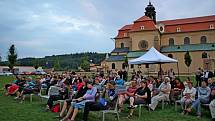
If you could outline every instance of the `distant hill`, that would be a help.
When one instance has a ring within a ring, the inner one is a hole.
[[[82,58],[87,56],[90,63],[90,59],[94,64],[101,64],[99,63],[105,59],[105,53],[87,52],[85,53],[80,53],[70,54],[58,55],[46,56],[43,58],[26,58],[18,59],[16,65],[19,66],[36,66],[34,65],[42,66],[44,68],[53,68],[57,62],[60,66],[61,70],[77,70],[80,65],[81,60]],[[7,65],[8,62],[6,60],[5,62],[1,62],[0,65]]]

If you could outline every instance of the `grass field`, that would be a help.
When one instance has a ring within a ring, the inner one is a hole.
[[[14,77],[10,76],[11,77],[0,76],[0,90],[1,88],[0,97],[0,121],[57,121],[57,119],[52,118],[57,115],[59,115],[57,113],[47,112],[43,112],[46,102],[42,102],[38,97],[33,97],[33,102],[30,103],[28,97],[25,102],[21,104],[13,99],[13,97],[7,97],[3,96],[3,85],[12,81]],[[195,113],[191,116],[184,116],[180,114],[180,110],[177,112],[174,111],[174,106],[172,105],[167,105],[164,110],[162,110],[160,104],[159,107],[154,111],[149,112],[145,109],[142,110],[142,115],[139,119],[138,116],[138,111],[136,108],[135,112],[135,116],[131,119],[127,119],[128,111],[123,112],[120,116],[120,121],[201,121],[199,120],[206,121],[211,121],[210,117],[211,117],[208,109],[203,109],[203,116],[201,119],[197,119],[195,115]],[[92,112],[89,117],[89,121],[100,121],[102,120],[101,116],[99,112]],[[106,121],[114,121],[116,120],[114,115],[110,114],[106,115]],[[80,112],[77,118],[77,121],[81,121],[82,112],[81,114]]]

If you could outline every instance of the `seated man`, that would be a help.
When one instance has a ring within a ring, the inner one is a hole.
[[[168,101],[169,100],[169,96],[171,88],[171,86],[169,82],[170,82],[170,78],[169,77],[165,77],[164,80],[164,81],[159,87],[159,92],[160,90],[159,94],[153,97],[152,96],[151,104],[149,104],[149,108],[152,110],[155,110],[156,106],[157,106],[159,101],[163,100],[167,100]]]
[[[215,88],[213,88],[211,92],[211,101],[209,105],[210,110],[212,118],[212,121],[215,121]]]
[[[111,82],[108,82],[105,90],[98,102],[86,102],[83,115],[83,121],[87,121],[88,119],[89,112],[92,111],[106,110],[114,107],[114,106],[117,102],[116,103],[117,95],[115,89],[115,82],[113,81],[109,81]]]
[[[123,104],[127,101],[129,101],[131,97],[133,97],[135,92],[137,88],[137,82],[135,81],[131,81],[130,87],[128,88],[126,93],[124,94],[119,94],[119,111],[120,113],[123,107]]]
[[[87,81],[83,81],[83,87],[79,89],[81,90],[77,91],[77,94],[73,97],[69,99],[66,99],[64,102],[64,104],[60,113],[59,116],[55,117],[58,118],[63,118],[64,114],[66,110],[70,105],[73,99],[77,99],[83,96],[84,96],[84,95],[87,91],[88,90],[87,85]]]
[[[211,90],[207,85],[207,82],[206,81],[202,81],[201,83],[201,87],[198,88],[198,97],[194,102],[191,107],[186,110],[187,112],[191,112],[192,109],[195,109],[197,112],[197,116],[200,117],[201,117],[201,103],[205,104],[209,103]]]
[[[142,80],[141,82],[140,80],[140,86],[135,92],[135,97],[130,97],[130,108],[129,106],[130,112],[128,118],[132,117],[134,108],[134,105],[145,104],[150,104],[151,102],[151,92],[149,88],[147,86],[147,82]]]
[[[64,83],[65,87],[64,85],[63,88],[59,88],[59,90],[60,94],[56,95],[50,95],[49,99],[48,99],[46,107],[46,111],[47,111],[51,110],[53,106],[53,102],[59,100],[63,100],[68,99],[69,95],[68,94],[70,93],[68,93],[70,89],[70,86],[68,80],[64,81]],[[50,88],[52,88],[51,86]]]
[[[88,102],[95,102],[96,92],[97,94],[97,88],[93,87],[92,83],[94,82],[89,81],[87,85],[88,89],[85,95],[84,96],[77,99],[73,99],[72,103],[71,101],[71,106],[68,112],[67,111],[67,115],[60,121],[74,121],[79,110],[84,108],[85,107],[85,103]],[[69,118],[71,114],[72,114],[72,116],[70,120]]]
[[[188,106],[194,102],[195,100],[196,90],[193,86],[192,82],[190,81],[188,81],[187,84],[187,86],[183,92],[183,97],[182,97],[180,102],[182,106],[183,111],[182,114],[183,114],[187,113],[184,111],[187,110]]]

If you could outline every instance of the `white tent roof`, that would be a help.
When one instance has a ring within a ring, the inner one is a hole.
[[[128,63],[131,64],[149,64],[164,63],[174,63],[178,62],[177,60],[170,58],[162,54],[153,47],[151,47],[150,50],[143,55],[138,58],[131,60],[130,59]]]

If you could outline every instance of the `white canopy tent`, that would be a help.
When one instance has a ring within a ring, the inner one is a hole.
[[[166,63],[177,63],[178,75],[179,76],[178,60],[176,60],[166,56],[167,55],[162,54],[153,47],[151,47],[150,50],[143,55],[135,59],[130,60],[129,59],[128,64],[160,64],[160,71],[161,69],[161,64]]]
[[[178,61],[174,59],[168,57],[162,54],[153,47],[151,47],[150,50],[143,55],[135,59],[131,60],[128,61],[128,64],[155,64],[170,63],[177,63]]]

